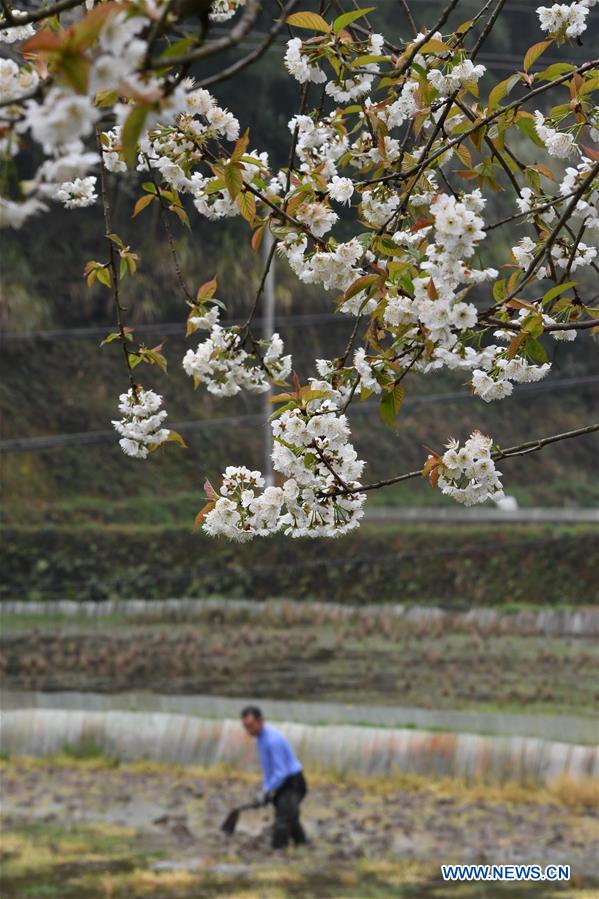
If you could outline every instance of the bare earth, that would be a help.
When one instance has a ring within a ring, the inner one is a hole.
[[[147,763],[120,766],[103,759],[76,760],[63,757],[52,761],[16,760],[2,763],[2,896],[6,899],[101,899],[150,896],[165,899],[280,899],[284,897],[366,899],[417,897],[440,899],[449,893],[440,879],[439,864],[452,862],[570,864],[573,874],[569,885],[523,884],[452,884],[451,897],[596,897],[599,880],[599,813],[590,793],[567,784],[552,791],[526,790],[521,787],[483,788],[398,777],[390,780],[334,780],[313,774],[303,814],[311,845],[272,856],[269,846],[270,810],[245,813],[233,838],[224,837],[219,827],[229,809],[253,796],[259,780],[223,771],[168,767]]]

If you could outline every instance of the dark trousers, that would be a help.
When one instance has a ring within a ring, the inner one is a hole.
[[[307,785],[303,773],[299,772],[287,778],[276,792],[273,801],[275,808],[275,815],[272,842],[272,847],[276,849],[287,847],[290,837],[296,845],[307,843],[306,835],[300,822],[300,805],[307,792]]]

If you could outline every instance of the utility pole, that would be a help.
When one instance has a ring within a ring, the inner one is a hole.
[[[263,437],[263,472],[266,486],[274,486],[274,476],[271,456],[273,444],[270,422],[270,416],[273,410],[270,401],[273,387],[269,386],[269,390],[263,394],[264,408]],[[275,256],[273,255],[265,283],[264,290],[263,338],[269,342],[274,332],[275,320]],[[266,229],[262,244],[264,265],[266,265],[272,250],[274,239],[273,235]]]

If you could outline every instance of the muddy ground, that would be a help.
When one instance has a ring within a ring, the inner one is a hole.
[[[444,632],[429,625],[420,629],[391,618],[332,623],[314,620],[249,623],[209,620],[185,624],[132,625],[117,621],[19,629],[6,619],[0,639],[0,670],[5,688],[110,692],[139,689],[168,693],[239,695],[241,683],[243,694],[276,699],[312,699],[412,706],[424,708],[483,709],[589,715],[599,703],[599,644],[595,639],[515,635],[474,631]]]
[[[569,885],[451,885],[451,897],[491,898],[528,896],[589,898],[598,895],[599,814],[590,792],[565,784],[541,792],[513,786],[492,789],[460,786],[454,782],[434,783],[412,778],[344,782],[314,776],[302,815],[312,844],[275,855],[269,850],[270,810],[246,813],[232,839],[218,829],[229,808],[252,797],[258,778],[223,771],[176,768],[147,763],[121,766],[104,759],[75,760],[64,758],[44,761],[16,760],[2,762],[2,896],[6,899],[120,899],[149,896],[164,899],[263,899],[344,897],[348,899],[442,899],[450,889],[440,881],[439,866],[443,862],[571,864],[572,876]]]

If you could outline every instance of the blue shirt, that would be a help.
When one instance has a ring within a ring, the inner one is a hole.
[[[287,778],[302,771],[302,766],[293,751],[288,741],[279,731],[267,724],[264,724],[261,733],[256,739],[261,767],[263,774],[263,787],[265,794],[277,789]]]

